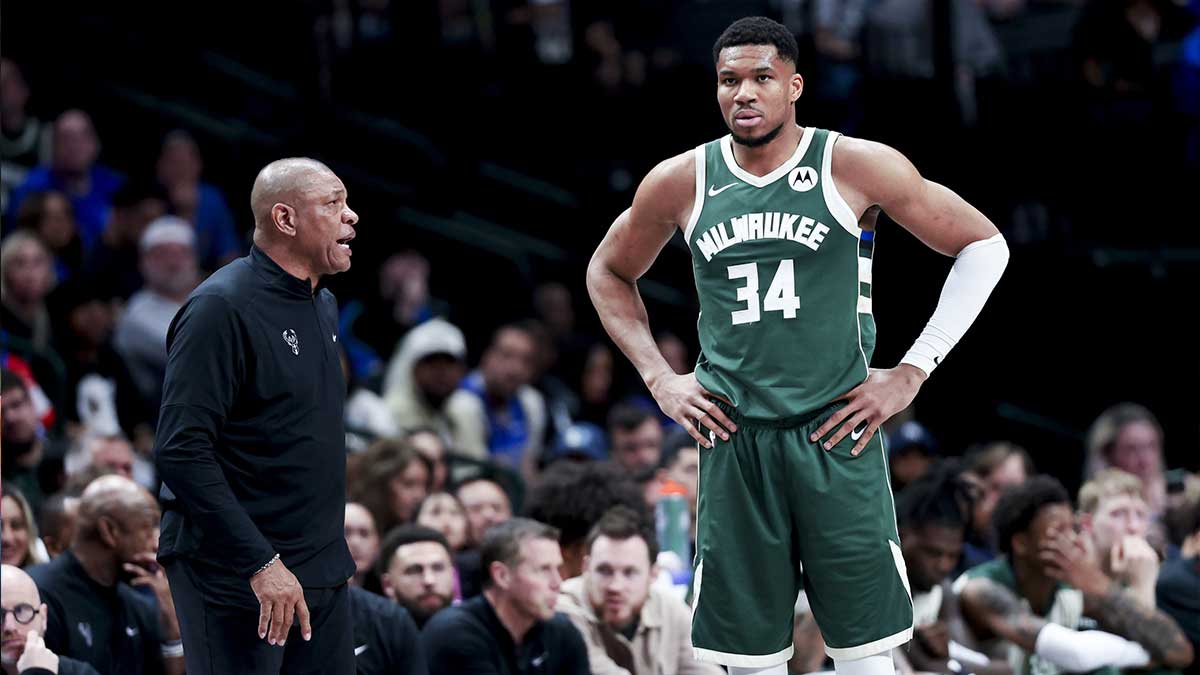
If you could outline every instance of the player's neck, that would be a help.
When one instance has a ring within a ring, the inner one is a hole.
[[[1014,562],[1014,572],[1018,595],[1028,601],[1032,610],[1037,614],[1044,615],[1051,607],[1058,583],[1044,574],[1037,563],[1026,563],[1018,557]]]
[[[767,175],[786,162],[795,152],[805,132],[804,128],[794,124],[786,124],[778,136],[765,145],[754,147],[745,146],[735,141],[732,144],[734,158],[740,168],[751,174],[759,177]]]

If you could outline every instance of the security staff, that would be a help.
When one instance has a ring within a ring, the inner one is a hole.
[[[221,268],[193,292],[172,323],[166,340],[169,354],[156,447],[164,506],[159,558],[166,568],[179,619],[188,673],[321,673],[350,675],[355,670],[347,581],[356,569],[344,540],[345,468],[343,413],[345,386],[339,360],[336,300],[328,290],[315,291],[320,277],[349,269],[356,214],[348,207],[346,187],[328,167],[312,159],[283,159],[267,165],[257,176],[250,199],[255,219],[254,245],[249,255]]]

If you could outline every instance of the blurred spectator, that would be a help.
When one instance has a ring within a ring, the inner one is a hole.
[[[389,367],[388,380],[392,381],[396,358],[403,352],[396,347],[408,333],[434,317],[433,305],[429,293],[430,266],[427,258],[414,251],[405,251],[389,256],[378,269],[378,292],[363,303],[356,303],[361,314],[353,321],[353,333],[379,355],[395,354]],[[459,358],[465,358],[465,346]],[[352,307],[348,305],[343,311],[349,311]]]
[[[12,192],[8,209],[10,218],[14,216],[24,199],[32,193],[53,190],[66,194],[71,200],[85,249],[90,249],[99,238],[104,229],[112,197],[123,181],[118,174],[97,163],[100,145],[90,116],[82,110],[72,109],[61,114],[54,123],[51,163],[39,165],[31,171],[23,184]]]
[[[485,588],[482,595],[442,611],[427,624],[422,634],[422,641],[431,673],[471,672],[493,674],[526,672],[536,668],[542,673],[557,675],[586,675],[589,671],[586,647],[579,633],[565,616],[554,613],[561,582],[558,571],[562,563],[555,529],[531,520],[515,518],[489,531],[481,546]]]
[[[469,544],[469,525],[464,508],[455,496],[446,492],[433,492],[418,506],[416,524],[438,531],[444,536],[452,553],[462,550]]]
[[[640,514],[622,507],[615,507],[600,518],[586,537],[583,575],[563,581],[559,601],[561,611],[569,617],[581,634],[586,645],[592,675],[656,675],[660,673],[686,673],[718,675],[724,672],[721,667],[695,661],[690,637],[691,617],[689,607],[670,592],[652,585],[656,575],[657,544],[653,530]]]
[[[75,496],[71,496],[65,493],[59,493],[48,498],[43,504],[40,521],[41,538],[45,546],[49,558],[53,559],[69,548],[75,532],[78,515],[79,499]]]
[[[47,191],[30,194],[18,209],[16,215],[17,228],[35,233],[43,242],[52,256],[55,276],[59,282],[69,279],[80,271],[83,263],[83,248],[70,202],[62,192]]]
[[[79,439],[75,449],[67,454],[64,464],[65,471],[68,477],[76,475],[92,467],[97,468],[102,474],[114,474],[133,480],[149,490],[156,487],[154,468],[148,461],[135,455],[131,443],[118,433],[113,434],[91,433]]]
[[[14,566],[5,563],[0,570],[0,605],[3,609],[3,667],[5,675],[56,673],[60,675],[98,675],[96,670],[88,664],[57,654],[45,646],[44,637],[49,619],[48,615],[49,609],[42,601],[37,587],[28,574]],[[40,637],[30,642],[29,633],[36,633]]]
[[[10,190],[25,180],[29,169],[47,159],[50,131],[41,120],[31,114],[28,109],[30,90],[21,70],[17,64],[8,58],[0,58],[0,165],[2,165],[0,191],[7,195]]]
[[[910,664],[913,670],[924,672],[951,672],[950,659],[959,657],[965,647],[952,641],[962,632],[962,617],[958,599],[951,587],[951,575],[961,556],[965,533],[970,519],[969,487],[960,476],[960,469],[955,462],[948,462],[931,469],[897,495],[896,504],[902,554],[911,586],[914,612],[914,640],[906,649],[893,651],[899,662]],[[989,665],[985,656],[982,664],[971,664],[976,667]],[[1002,667],[1003,662],[990,665]]]
[[[405,430],[427,427],[452,436],[456,433],[448,408],[449,400],[465,374],[466,344],[462,331],[451,323],[439,318],[433,318],[416,327],[404,337],[389,365],[383,388],[384,397],[399,427]]]
[[[166,196],[156,184],[131,180],[114,193],[107,223],[102,236],[92,244],[84,243],[87,248],[83,274],[84,279],[94,284],[109,298],[127,299],[142,287],[144,282],[140,269],[140,241],[148,225],[166,214],[167,208]]]
[[[52,258],[46,246],[38,236],[30,232],[22,230],[10,234],[0,246],[0,325],[7,334],[27,340],[35,350],[47,350],[52,344],[52,324],[46,302],[47,297],[56,284]]]
[[[558,434],[544,458],[546,467],[561,459],[584,462],[607,460],[609,455],[606,435],[600,427],[587,422],[576,422],[569,425],[562,433]]]
[[[1155,87],[1159,57],[1155,52],[1163,44],[1181,39],[1195,22],[1180,4],[1164,0],[1104,0],[1087,3],[1080,15],[1075,30],[1073,45],[1083,81],[1096,91],[1115,98],[1149,97]]]
[[[66,366],[66,383],[63,399],[63,416],[67,421],[79,423],[92,432],[114,434],[122,430],[134,440],[143,453],[148,453],[153,441],[152,418],[157,412],[142,396],[126,361],[113,346],[114,310],[106,294],[94,284],[76,279],[60,287],[53,296],[53,311],[58,324],[55,329],[56,347]]]
[[[349,501],[345,508],[345,522],[344,526],[346,542],[355,564],[356,572],[350,581],[352,585],[362,587],[366,576],[370,573],[378,560],[380,548],[380,537],[373,518],[368,510],[361,504]]]
[[[347,471],[348,479],[348,496],[352,501],[362,504],[374,518],[378,532],[388,532],[397,525],[410,522],[415,518],[416,507],[428,494],[433,468],[426,459],[403,441],[392,439],[385,439],[376,442],[364,453],[352,457]]]
[[[44,437],[26,384],[16,373],[6,368],[0,371],[0,397],[3,401],[0,417],[2,421],[2,436],[4,445],[7,449],[2,453],[2,475],[4,481],[13,485],[28,500],[34,513],[39,513],[44,493],[39,469],[43,459],[54,451],[48,452],[48,444]]]
[[[526,500],[524,515],[554,527],[559,533],[559,542],[563,563],[560,573],[563,578],[574,578],[584,571],[584,558],[587,554],[586,541],[589,533],[604,514],[614,507],[622,506],[649,523],[652,519],[641,489],[629,474],[621,467],[608,463],[583,463],[559,462],[548,468]]]
[[[897,492],[918,479],[932,466],[936,459],[936,441],[924,426],[914,420],[910,420],[901,424],[887,439],[889,466],[893,490]]]
[[[482,476],[463,481],[455,487],[455,495],[462,505],[468,521],[471,546],[478,546],[487,532],[494,526],[507,521],[512,517],[512,505],[509,496],[498,481]]]
[[[47,648],[90,664],[103,675],[138,675],[142,673],[182,672],[183,664],[179,628],[165,575],[155,561],[160,513],[156,502],[145,489],[123,477],[109,475],[94,480],[81,495],[77,530],[71,548],[51,562],[29,569],[50,611],[45,637]],[[133,587],[146,587],[154,592],[149,596]]]
[[[1033,465],[1028,453],[1021,447],[1005,442],[994,442],[968,450],[965,461],[966,469],[964,477],[975,486],[976,492],[970,527],[968,531],[959,570],[965,570],[995,558],[997,549],[993,530],[993,510],[1005,489],[1023,484],[1033,475]]]
[[[412,617],[418,629],[423,628],[430,618],[453,603],[455,599],[456,584],[455,571],[448,542],[440,532],[418,525],[402,525],[390,532],[384,541],[379,566],[383,589],[388,598],[404,607]]]
[[[448,403],[453,423],[453,445],[457,451],[478,458],[487,458],[520,472],[526,479],[530,478],[540,457],[547,420],[544,399],[531,385],[534,372],[535,337],[529,326],[524,324],[508,324],[497,330],[482,357],[479,368],[467,375]]]
[[[1151,411],[1135,403],[1121,403],[1107,409],[1094,421],[1087,434],[1087,454],[1084,477],[1088,480],[1107,467],[1115,467],[1137,476],[1142,481],[1143,495],[1153,520],[1159,518],[1166,507],[1166,484],[1163,462],[1163,433],[1161,425]]]
[[[1069,497],[1059,481],[1042,474],[1006,491],[993,510],[1000,557],[969,570],[955,585],[974,644],[1001,643],[1012,671],[1034,673],[1051,666],[1074,671],[1087,671],[1104,666],[1145,666],[1151,659],[1169,668],[1183,668],[1192,661],[1191,646],[1170,616],[1147,606],[1129,592],[1114,591],[1111,579],[1102,571],[1075,531]],[[1084,611],[1102,629],[1079,635],[1075,632],[1090,626],[1083,620]]]
[[[409,613],[395,603],[359,587],[350,587],[349,592],[350,612],[354,635],[356,671],[358,675],[387,675],[398,673],[417,675],[429,675],[420,646],[418,629]]]
[[[1089,537],[1102,570],[1134,592],[1148,606],[1155,606],[1155,588],[1159,567],[1159,556],[1146,540],[1151,527],[1148,510],[1142,495],[1142,483],[1137,477],[1118,469],[1105,469],[1082,486],[1078,494],[1079,523],[1082,531]]]
[[[656,335],[656,344],[670,367],[677,374],[691,373],[693,369],[688,360],[687,347],[679,337],[672,333],[664,331]]]
[[[350,363],[348,346],[343,339],[339,339],[339,356],[348,391],[344,411],[344,420],[346,431],[346,447],[349,452],[356,453],[366,450],[372,442],[380,438],[388,438],[400,435],[400,429],[384,399],[367,385],[365,381],[355,373]]]
[[[663,430],[657,413],[647,408],[629,404],[622,404],[611,411],[608,420],[608,433],[611,447],[610,454],[614,462],[626,469],[632,475],[657,467],[661,460],[663,449]]]
[[[576,416],[576,421],[583,421],[602,426],[606,425],[611,411],[616,399],[615,390],[615,363],[612,349],[605,343],[596,343],[588,349],[579,378],[580,408]]]
[[[1191,504],[1186,518],[1189,523],[1186,538],[1180,542],[1181,556],[1164,562],[1159,574],[1156,591],[1156,599],[1158,607],[1174,618],[1187,635],[1195,653],[1200,654],[1200,500]],[[1192,668],[1184,672],[1193,673],[1198,670],[1194,662]]]
[[[447,484],[448,470],[446,455],[447,447],[444,438],[435,430],[431,427],[419,427],[410,431],[405,437],[405,441],[429,461],[433,469],[430,491],[435,492],[444,490]]]
[[[48,557],[41,549],[36,523],[32,510],[20,491],[11,485],[5,484],[2,489],[2,498],[0,498],[0,560],[5,564],[23,568],[30,565],[46,562]]]
[[[167,361],[166,338],[170,324],[188,296],[200,281],[196,262],[195,233],[185,221],[172,216],[163,216],[148,224],[139,241],[140,269],[147,285],[131,296],[112,338],[114,346],[123,357],[146,404],[153,410],[158,410]]]
[[[662,457],[659,463],[659,480],[668,480],[683,486],[687,492],[692,528],[692,536],[694,540],[698,498],[699,462],[699,449],[695,440],[683,429],[675,429],[664,439]]]
[[[187,131],[175,130],[165,135],[156,166],[156,177],[168,195],[171,211],[194,227],[195,237],[194,248],[200,267],[208,271],[213,271],[241,255],[244,247],[239,240],[233,216],[221,192],[216,187],[201,180],[203,162],[197,143]]]

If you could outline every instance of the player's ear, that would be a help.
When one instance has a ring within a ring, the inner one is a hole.
[[[790,102],[794,104],[802,94],[804,83],[803,77],[797,72],[793,74],[790,83]]]

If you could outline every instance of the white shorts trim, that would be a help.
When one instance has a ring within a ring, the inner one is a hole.
[[[771,655],[751,655],[733,654],[693,647],[693,656],[695,660],[720,665],[750,668],[765,668],[785,663],[793,657],[794,645],[789,645],[786,649]]]
[[[912,639],[913,630],[911,626],[898,633],[860,646],[844,648],[835,648],[827,646],[825,650],[828,655],[835,660],[850,660],[859,659],[878,654],[903,645]]]

